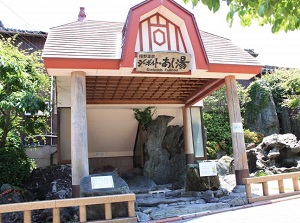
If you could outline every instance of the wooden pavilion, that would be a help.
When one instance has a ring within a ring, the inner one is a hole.
[[[44,64],[49,75],[56,77],[57,91],[57,106],[59,110],[59,162],[64,163],[72,162],[72,176],[73,196],[79,196],[80,179],[84,176],[89,174],[89,168],[100,163],[113,162],[120,164],[124,162],[130,163],[137,125],[132,112],[132,108],[154,105],[158,108],[158,113],[175,115],[174,123],[184,125],[185,149],[187,163],[193,163],[195,159],[192,140],[190,116],[190,107],[225,84],[230,117],[235,163],[236,180],[238,185],[242,183],[242,178],[249,175],[240,110],[236,86],[236,79],[249,79],[260,72],[261,66],[256,59],[235,45],[228,39],[198,30],[194,15],[172,0],[146,0],[130,9],[125,23],[94,21],[86,20],[83,7],[81,10],[78,21],[52,28],[49,32],[43,53]]]

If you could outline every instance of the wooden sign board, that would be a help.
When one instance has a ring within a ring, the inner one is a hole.
[[[190,68],[190,62],[191,56],[188,54],[179,52],[175,52],[171,51],[172,52],[138,52],[137,56],[136,65],[136,71],[139,72],[165,73],[184,73],[189,72]]]
[[[114,184],[112,176],[94,176],[96,177],[91,177],[91,185],[92,189],[99,189],[110,188],[114,188]]]
[[[217,176],[217,169],[216,162],[201,162],[200,161],[199,166],[200,177],[209,176]]]

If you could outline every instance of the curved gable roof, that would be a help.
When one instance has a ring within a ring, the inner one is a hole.
[[[194,37],[191,40],[195,58],[196,69],[207,69],[207,60],[197,25],[193,14],[175,2],[171,0],[163,0],[165,1],[157,0],[147,0],[131,8],[124,26],[123,37],[122,61],[121,66],[124,67],[132,67],[133,62],[135,57],[135,44],[137,37],[138,32],[139,24],[143,16],[160,7],[164,7],[175,15],[181,18],[184,22],[188,32],[189,37]]]

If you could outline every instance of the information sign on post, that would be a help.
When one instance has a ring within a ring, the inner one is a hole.
[[[199,166],[200,177],[209,176],[217,176],[217,167],[216,162],[201,162],[200,161]]]
[[[94,176],[96,177],[91,177],[91,185],[92,189],[99,189],[110,188],[114,188],[114,184],[112,176]]]

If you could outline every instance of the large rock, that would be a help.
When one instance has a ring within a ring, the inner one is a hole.
[[[144,167],[144,176],[150,177],[157,184],[165,184],[178,182],[183,181],[183,177],[185,169],[185,159],[183,137],[183,132],[182,127],[176,126],[168,126],[168,123],[175,117],[167,116],[158,116],[155,120],[151,121],[147,128],[147,139],[145,143],[145,149],[146,161]]]
[[[257,110],[257,108],[261,106],[262,100],[266,101],[268,103],[267,104],[263,106],[263,108],[256,113],[257,112],[249,111],[247,110],[245,114],[245,127],[246,127],[252,131],[260,132],[266,136],[273,134],[278,134],[279,132],[279,122],[274,101],[272,96],[271,91],[269,91],[267,100],[265,100],[265,99],[262,92],[258,90],[256,93],[253,109]],[[264,87],[265,91],[268,89],[267,83],[266,83],[262,81],[259,83]]]
[[[121,194],[125,194],[132,193],[129,188],[126,182],[115,172],[108,172],[86,176],[81,179],[80,186],[80,195],[83,197],[104,196]],[[104,205],[88,205],[87,208],[87,216],[88,220],[99,220],[105,218]],[[117,203],[112,203],[111,207],[112,209],[112,218],[124,217],[128,217],[128,209],[127,202],[121,202]],[[113,182],[113,187],[108,187],[107,188],[108,184],[103,184],[103,181],[101,181],[101,177],[111,177]],[[93,177],[100,177],[100,181],[99,187],[93,187],[91,181]]]
[[[296,135],[290,134],[274,134],[264,138],[261,144],[259,144],[256,148],[248,150],[247,153],[250,173],[259,170],[269,170],[274,173],[295,171],[299,170],[300,166],[300,141],[297,141]],[[278,170],[278,168],[284,168],[284,170]],[[288,170],[286,168],[291,169],[293,170]]]
[[[199,170],[199,165],[195,164],[189,164],[186,173],[186,178],[185,187],[186,191],[198,191],[215,190],[219,189],[220,185],[220,181],[218,176],[212,176],[204,177],[200,177]]]
[[[34,169],[29,179],[24,186],[30,193],[32,201],[41,200],[63,199],[72,197],[71,178],[71,167],[67,165],[54,165]],[[70,207],[66,208],[60,208],[60,222],[71,222],[75,221],[78,217],[78,207]],[[32,222],[36,223],[47,222],[52,222],[52,210],[46,209],[44,210],[34,210],[32,213]],[[17,212],[13,213],[8,213],[3,215],[3,222],[16,223],[23,222],[23,216],[21,212]],[[13,201],[18,202],[29,201],[23,198],[23,199],[16,199]],[[19,193],[17,189],[17,194]]]
[[[294,134],[297,138],[300,138],[300,121],[298,117],[300,110],[300,109],[291,109],[287,107],[282,107],[282,112],[278,114],[280,118],[280,124],[282,133],[290,133]]]
[[[223,156],[218,160],[217,165],[217,171],[219,176],[224,176],[229,174],[233,174],[234,172],[233,162],[233,158],[229,156]]]
[[[50,200],[57,199],[72,198],[72,190],[71,185],[72,187],[71,167],[67,165],[53,165],[51,166],[43,167],[34,169],[28,181],[25,186],[32,194],[34,200]]]
[[[22,202],[26,202],[31,201],[30,192],[25,189],[13,186],[9,184],[2,184],[2,185],[0,188],[0,204],[18,203]]]
[[[138,176],[132,179],[126,181],[129,187],[129,188],[133,193],[138,194],[143,193],[147,193],[152,190],[154,190],[157,186],[154,182],[153,180],[148,177],[142,176]]]

